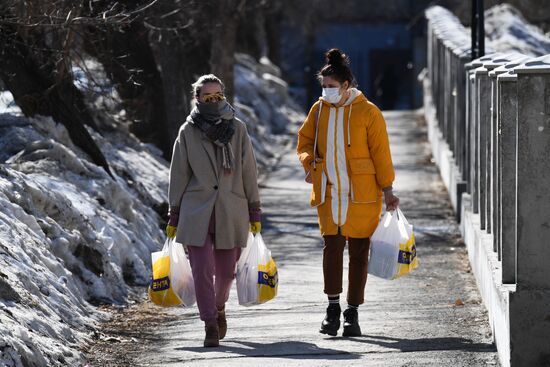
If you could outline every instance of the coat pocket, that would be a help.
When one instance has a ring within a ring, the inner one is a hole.
[[[376,172],[374,164],[371,158],[356,158],[349,160],[351,175],[350,174],[351,182],[351,201],[354,203],[370,203],[377,202],[380,191],[376,179]]]
[[[190,186],[192,187],[187,187],[184,192],[184,194],[190,192],[204,191],[206,189],[202,186]]]
[[[325,199],[326,191],[326,183],[327,179],[324,170],[324,162],[316,163],[315,169],[312,165],[310,173],[313,187],[312,187],[310,203],[311,207],[316,207],[324,203]]]
[[[236,190],[231,190],[231,193],[237,197],[242,198],[240,199],[245,199],[245,200],[247,199],[244,193],[239,192]]]

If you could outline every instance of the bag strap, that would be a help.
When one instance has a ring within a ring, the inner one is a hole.
[[[318,110],[316,114],[315,123],[315,133],[314,150],[314,154],[313,167],[315,170],[316,166],[317,153],[318,135],[318,126],[321,112],[322,106],[322,102],[320,102]]]

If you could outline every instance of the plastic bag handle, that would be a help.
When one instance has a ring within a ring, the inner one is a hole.
[[[172,247],[172,245],[175,240],[175,238],[167,238],[163,246],[162,251],[168,250],[171,245]]]
[[[386,213],[388,213],[393,217],[394,215],[398,217],[396,218],[399,219],[399,213],[400,211],[398,207],[397,209],[393,209],[393,210],[386,211]]]
[[[322,106],[322,102],[320,102],[318,110],[316,114],[315,123],[315,134],[314,147],[314,151],[313,168],[316,169],[317,152],[318,136],[318,126],[321,113]]]
[[[397,211],[398,216],[398,220],[400,215],[402,221],[407,225],[410,225],[409,221],[408,221],[403,213],[399,208],[399,206],[396,211]]]

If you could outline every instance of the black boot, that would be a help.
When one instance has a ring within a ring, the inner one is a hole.
[[[344,314],[343,336],[361,336],[361,331],[360,326],[358,322],[358,310],[355,308],[349,308],[344,311]]]
[[[327,334],[335,337],[340,326],[340,318],[341,310],[340,305],[336,303],[337,304],[331,304],[327,307],[325,319],[323,321],[320,329],[320,333]]]

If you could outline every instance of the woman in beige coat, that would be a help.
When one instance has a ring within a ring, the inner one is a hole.
[[[224,338],[227,328],[225,308],[241,248],[246,247],[249,230],[257,234],[261,228],[260,219],[261,215],[256,163],[251,142],[244,123],[234,117],[234,110],[223,95],[224,85],[220,79],[211,74],[201,76],[193,86],[193,92],[196,99],[196,106],[180,129],[174,145],[169,182],[169,222],[166,235],[187,246],[193,275],[200,317],[205,323],[206,336],[204,342],[204,347],[219,346],[219,340]]]

